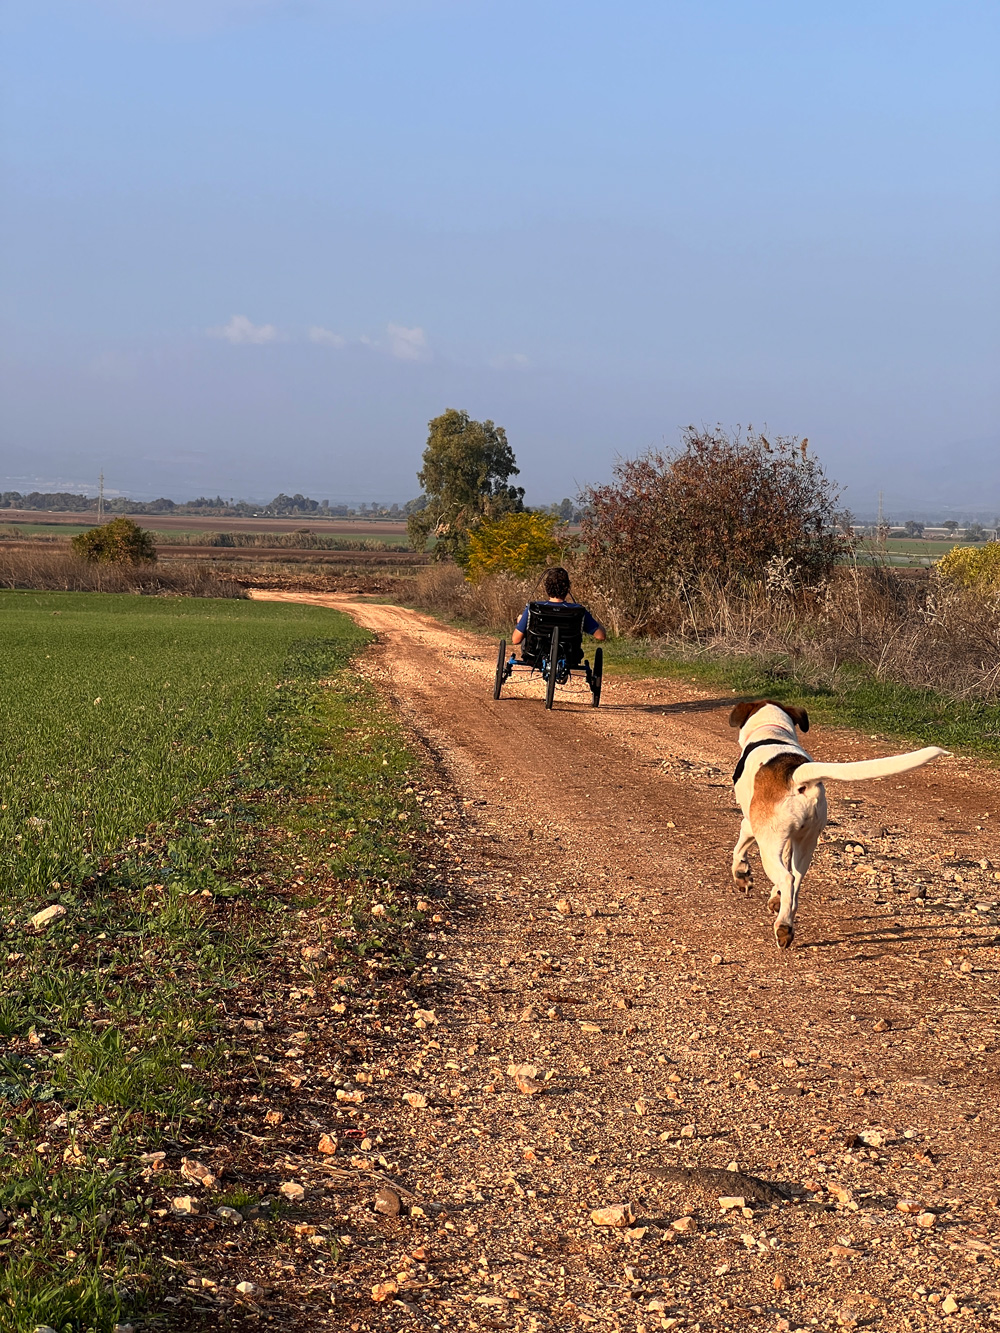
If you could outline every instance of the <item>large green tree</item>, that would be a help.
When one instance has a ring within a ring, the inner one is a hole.
[[[423,508],[409,513],[407,530],[416,549],[424,550],[429,540],[435,538],[434,553],[437,559],[453,558],[464,563],[468,545],[468,534],[477,524],[523,510],[524,489],[510,484],[510,478],[520,473],[503,428],[490,421],[472,421],[467,412],[450,409],[431,421],[422,467],[417,476],[427,501]]]

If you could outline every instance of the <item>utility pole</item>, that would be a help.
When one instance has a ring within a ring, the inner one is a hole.
[[[99,476],[98,513],[98,517],[99,525],[103,524],[104,516],[104,474],[102,470]]]
[[[883,498],[883,491],[879,490],[878,509],[876,527],[876,537],[879,544],[884,546],[888,535],[888,531],[885,520]]]

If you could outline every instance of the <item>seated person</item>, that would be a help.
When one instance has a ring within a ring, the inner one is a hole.
[[[562,567],[551,567],[544,572],[543,584],[548,602],[575,607],[580,606],[579,603],[569,601],[570,579],[568,572]],[[591,635],[600,643],[607,638],[605,628],[584,608],[583,631]],[[527,604],[511,636],[511,643],[516,646],[524,641],[528,625],[529,607]]]

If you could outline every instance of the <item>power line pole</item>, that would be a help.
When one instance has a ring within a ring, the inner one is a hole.
[[[99,476],[98,513],[99,524],[103,524],[104,514],[104,474],[102,470]]]

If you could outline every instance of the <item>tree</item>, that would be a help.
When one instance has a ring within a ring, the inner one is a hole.
[[[468,547],[468,534],[474,526],[523,510],[523,488],[509,485],[509,478],[520,473],[504,430],[489,420],[477,423],[465,411],[450,409],[430,422],[422,469],[416,474],[428,501],[422,509],[409,509],[408,533],[416,550],[424,550],[432,536],[435,540],[434,554],[437,559],[453,558],[463,563]]]
[[[904,523],[904,530],[907,536],[911,538],[922,538],[924,533],[924,524],[917,521],[911,520]]]
[[[949,535],[953,535],[957,530],[959,525],[957,521],[953,520],[948,520],[943,523],[942,526]]]
[[[679,451],[652,451],[636,459],[617,462],[612,484],[587,489],[582,519],[583,571],[609,604],[618,605],[616,620],[621,629],[646,630],[668,621],[679,600],[689,604],[709,584],[738,596],[780,576],[783,587],[814,584],[822,579],[854,541],[836,506],[839,492],[826,477],[817,460],[808,454],[807,442],[777,437],[773,443],[754,430],[729,436],[720,428],[705,431],[690,427],[684,433]]]
[[[104,525],[74,536],[71,543],[75,553],[90,562],[129,565],[157,562],[157,555],[151,534],[126,517],[119,517]]]
[[[964,536],[966,540],[976,542],[984,540],[986,536],[984,527],[978,521],[967,525]]]

